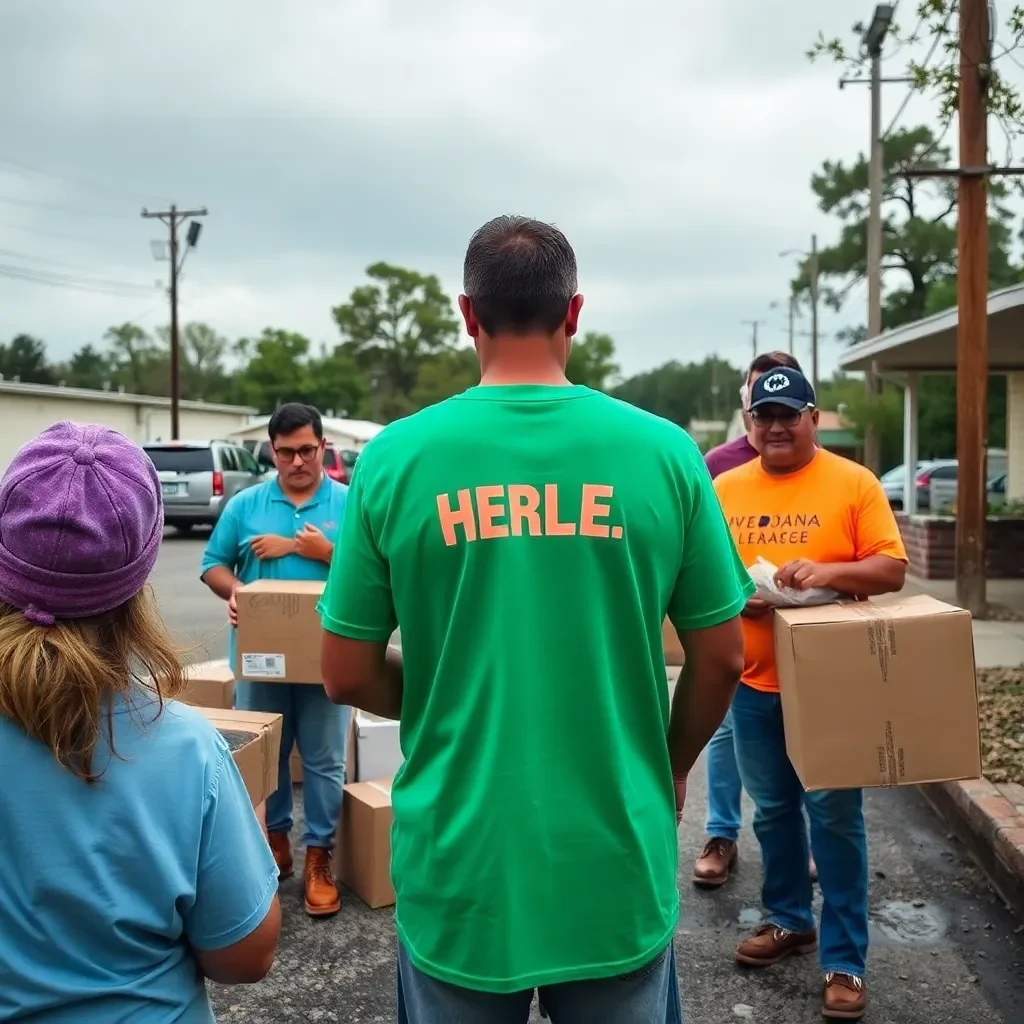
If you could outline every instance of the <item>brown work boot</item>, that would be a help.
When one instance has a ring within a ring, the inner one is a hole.
[[[289,834],[286,832],[274,831],[267,832],[270,847],[279,871],[279,879],[284,879],[292,876],[294,872],[294,865]]]
[[[794,932],[766,923],[755,934],[740,944],[736,951],[736,962],[747,966],[765,967],[777,964],[790,956],[813,953],[818,947],[816,931]]]
[[[809,859],[809,871],[812,884],[817,883],[818,881],[818,870],[813,855]]]
[[[861,1020],[866,1011],[867,999],[865,985],[861,978],[841,973],[828,972],[824,979],[822,1012],[824,1018],[842,1020]]]
[[[692,880],[695,885],[704,888],[716,888],[724,884],[728,879],[737,859],[738,853],[737,842],[713,836],[706,843],[694,866]]]
[[[331,865],[331,852],[328,848],[309,846],[306,851],[304,870],[305,908],[307,913],[313,917],[329,916],[339,912],[341,905],[340,895],[334,880]]]

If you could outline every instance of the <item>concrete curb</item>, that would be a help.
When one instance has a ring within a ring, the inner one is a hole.
[[[984,778],[971,780],[920,786],[922,793],[939,815],[949,823],[957,837],[962,841],[1000,895],[1019,916],[1024,917],[1024,786],[1013,784],[995,784]]]

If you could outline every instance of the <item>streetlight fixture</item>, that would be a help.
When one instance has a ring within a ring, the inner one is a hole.
[[[875,60],[879,57],[886,37],[890,30],[895,11],[895,6],[888,4],[878,4],[875,9],[871,22],[863,34],[862,41],[868,56]]]

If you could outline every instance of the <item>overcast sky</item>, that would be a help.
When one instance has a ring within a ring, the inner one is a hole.
[[[576,247],[586,302],[582,327],[613,334],[627,375],[671,359],[691,360],[716,352],[738,363],[750,358],[750,319],[762,319],[762,345],[785,345],[784,301],[796,258],[779,258],[780,250],[807,248],[813,231],[827,244],[837,226],[815,209],[809,177],[825,158],[854,158],[868,139],[868,95],[863,86],[839,90],[834,66],[810,65],[803,54],[819,29],[842,34],[874,8],[870,0],[719,0],[715,2],[572,0],[290,0],[176,0],[0,0],[0,267],[139,283],[139,294],[111,296],[0,277],[0,338],[23,330],[45,338],[55,358],[101,336],[107,325],[132,319],[150,328],[166,321],[166,301],[154,284],[167,273],[149,249],[161,225],[139,218],[143,204],[209,207],[200,247],[188,258],[182,316],[206,321],[232,338],[272,326],[301,330],[316,342],[337,340],[329,307],[345,299],[366,265],[381,259],[439,275],[453,298],[459,290],[463,249],[474,228],[497,213],[523,213],[558,223]],[[856,307],[847,316],[824,315],[825,333],[861,317]],[[903,100],[902,86],[885,89],[886,118]],[[915,99],[905,123],[920,123],[931,106]],[[822,370],[833,368],[836,344],[823,340]]]

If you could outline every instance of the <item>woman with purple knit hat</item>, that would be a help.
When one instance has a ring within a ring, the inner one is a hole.
[[[108,427],[61,422],[50,427],[18,452],[0,482],[0,887],[0,1020],[49,1024],[110,1024],[114,1021],[194,1024],[214,1021],[204,978],[228,984],[256,982],[270,970],[278,939],[277,869],[227,744],[198,712],[170,699],[183,687],[182,667],[146,586],[164,531],[161,492],[155,469],[138,446]]]

